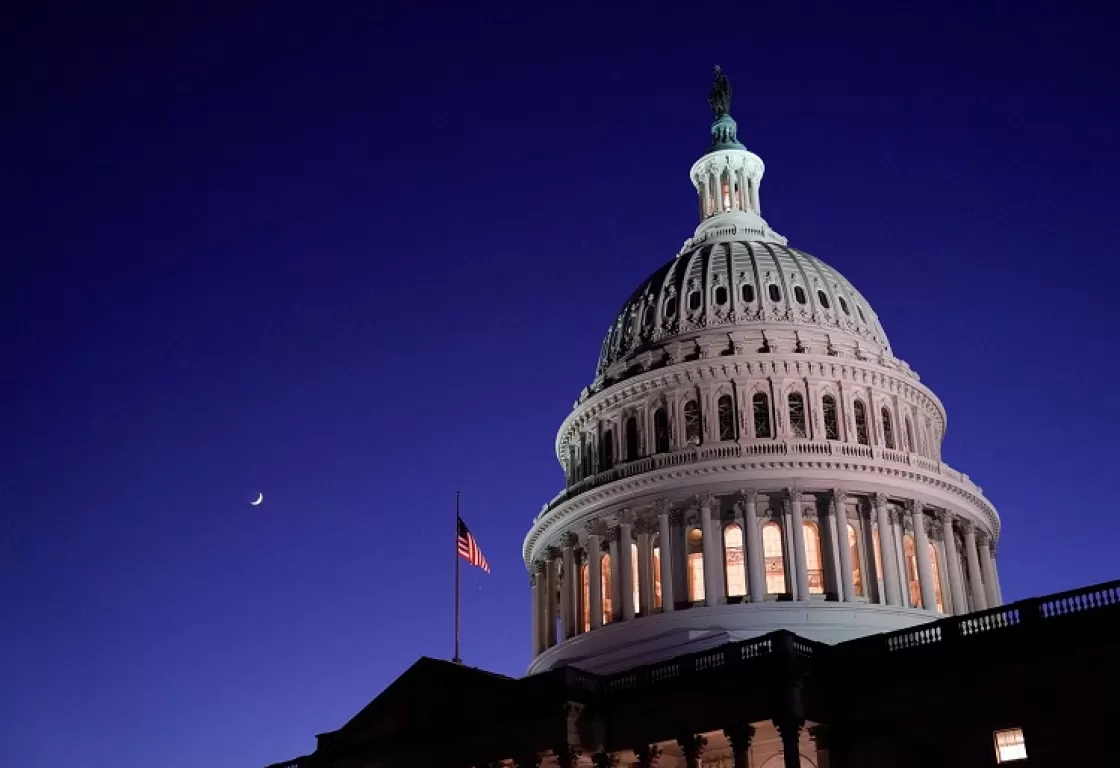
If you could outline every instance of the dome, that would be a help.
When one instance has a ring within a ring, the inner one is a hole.
[[[794,332],[813,331],[824,347],[844,340],[852,345],[862,343],[866,350],[877,355],[890,355],[889,343],[874,311],[852,284],[838,272],[814,256],[780,243],[737,239],[734,230],[700,243],[689,242],[679,256],[661,267],[636,290],[621,309],[603,341],[596,375],[617,378],[642,354],[671,342],[693,339],[709,329],[729,333],[741,329],[785,328]]]
[[[791,247],[761,216],[762,160],[739,141],[726,78],[719,72],[709,103],[716,112],[709,149],[689,171],[699,201],[700,223],[677,257],[653,273],[625,302],[602,343],[596,374],[560,427],[554,448],[565,475],[564,488],[542,507],[524,540],[523,557],[532,577],[532,673],[567,665],[608,673],[784,629],[818,642],[834,643],[1000,605],[1001,599],[995,552],[1001,520],[977,484],[941,459],[947,417],[941,401],[893,351],[873,308],[846,278],[814,256]]]

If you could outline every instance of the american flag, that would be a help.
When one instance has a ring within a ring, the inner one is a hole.
[[[458,550],[460,555],[472,565],[479,567],[487,573],[490,573],[490,567],[477,542],[462,519],[458,517]]]

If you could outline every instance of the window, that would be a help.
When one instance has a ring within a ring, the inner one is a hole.
[[[858,538],[854,526],[849,523],[847,526],[847,533],[855,595],[860,596],[864,595],[859,553]]]
[[[830,309],[830,303],[827,294],[822,290],[818,290],[818,300],[822,308],[826,310]]]
[[[590,632],[590,611],[589,588],[589,567],[586,560],[580,565],[581,598],[581,616],[583,632]]]
[[[601,443],[600,460],[599,458],[600,471],[605,471],[613,468],[614,450],[613,429],[608,429],[603,432]]]
[[[805,553],[808,576],[809,594],[824,594],[824,580],[823,561],[821,547],[821,541],[817,525],[812,522],[806,521],[802,523],[805,543]]]
[[[719,440],[733,440],[736,438],[735,431],[735,417],[732,397],[726,394],[719,397],[717,404],[717,411],[719,426]]]
[[[763,393],[756,393],[752,399],[754,430],[755,437],[762,438],[771,438],[770,413],[768,399],[767,395]]]
[[[750,303],[755,300],[753,284],[745,283],[741,287],[741,294],[743,302]]]
[[[727,589],[727,596],[731,597],[747,595],[746,572],[745,568],[743,532],[739,525],[734,523],[727,526],[724,531],[725,572]]]
[[[692,442],[699,443],[701,436],[701,416],[699,404],[696,400],[689,400],[684,407],[685,431],[685,438],[687,442]]]
[[[803,396],[799,393],[791,393],[788,398],[789,417],[791,430],[794,437],[806,437],[806,420]]]
[[[660,555],[661,551],[660,547],[659,536],[653,537],[652,554],[653,586],[653,600],[654,608],[659,609],[663,608],[662,601],[662,587],[661,578]]]
[[[687,565],[688,598],[690,602],[703,602],[705,598],[704,581],[703,538],[702,531],[698,528],[691,528],[686,535],[688,552]]]
[[[726,287],[722,286],[718,286],[715,291],[715,301],[717,305],[723,305],[727,303],[728,297],[728,292]]]
[[[794,292],[795,300],[800,304],[806,304],[807,300],[807,296],[803,287],[799,286],[794,286]]]
[[[764,567],[766,578],[766,590],[768,594],[781,594],[787,592],[786,585],[781,529],[778,523],[772,521],[766,523],[763,527],[762,531],[764,562]]]
[[[611,622],[613,617],[612,602],[612,598],[611,561],[609,553],[602,553],[600,565],[601,571],[600,588],[601,590],[602,624],[605,625]]]
[[[999,730],[994,733],[994,739],[997,763],[1003,763],[1024,760],[1028,759],[1023,731],[1018,728],[1011,729]]]
[[[881,410],[881,414],[885,447],[894,450],[895,446],[893,427],[890,412],[885,406]]]
[[[838,301],[842,310],[845,314],[850,315],[849,307],[843,297],[838,297]]]
[[[840,440],[840,435],[838,413],[836,399],[830,395],[825,395],[822,400],[824,418],[825,434],[827,440]]]
[[[907,416],[904,420],[905,435],[906,443],[905,449],[917,453],[917,447],[914,442],[912,428],[910,419]]]
[[[638,548],[636,543],[631,542],[631,551],[630,555],[631,569],[633,609],[636,614],[640,609],[639,568],[639,563]]]
[[[654,429],[654,445],[655,453],[665,453],[670,450],[668,420],[665,408],[658,408],[654,413],[653,419]]]
[[[653,326],[655,314],[653,305],[648,305],[644,311],[643,322],[644,326],[649,327]]]
[[[639,457],[639,443],[637,421],[636,416],[630,416],[625,423],[625,436],[626,458],[629,462],[635,460]]]
[[[675,315],[676,309],[676,301],[675,297],[671,297],[666,300],[664,311],[664,317],[671,318]]]
[[[906,576],[909,592],[910,606],[915,607],[922,607],[921,593],[915,544],[913,537],[909,534],[903,534],[903,550],[906,563]]]
[[[866,320],[863,313],[861,308],[857,305],[857,312],[859,316],[860,321],[866,323]]]
[[[866,409],[861,400],[855,400],[853,406],[855,421],[857,441],[859,444],[870,445],[869,438]]]
[[[933,581],[935,602],[938,613],[945,613],[944,605],[943,601],[941,579],[938,564],[938,556],[936,544],[931,541],[929,547],[930,553],[931,573]]]
[[[689,311],[695,311],[699,309],[701,305],[701,297],[699,291],[692,291],[689,295]]]
[[[779,302],[781,299],[781,294],[780,290],[778,286],[774,284],[770,284],[768,287],[768,291],[770,300],[774,302]]]

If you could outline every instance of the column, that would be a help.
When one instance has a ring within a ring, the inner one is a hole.
[[[747,754],[755,733],[754,727],[746,722],[723,730],[732,748],[733,768],[747,768]]]
[[[757,504],[758,492],[754,488],[741,490],[745,500],[744,509],[744,533],[746,548],[749,593],[751,602],[762,602],[765,598],[765,584],[764,557],[761,540],[761,531],[757,517]]]
[[[953,517],[947,509],[941,512],[942,526],[942,541],[948,572],[947,576],[949,583],[954,615],[962,615],[968,613],[968,606],[964,595],[962,574],[960,572],[960,559],[957,551],[953,523]]]
[[[1001,584],[998,572],[998,562],[997,553],[993,545],[991,555],[992,563],[993,583],[997,605],[1003,605]]]
[[[883,568],[883,581],[888,605],[900,606],[901,600],[899,581],[899,572],[893,533],[887,509],[887,498],[885,494],[877,493],[874,497],[879,538],[880,552]]]
[[[801,490],[796,488],[787,488],[787,505],[793,544],[792,548],[793,563],[796,575],[796,600],[801,601],[809,600],[809,590],[802,511],[800,502]]]
[[[698,495],[702,536],[702,547],[704,562],[705,605],[714,606],[724,602],[721,586],[722,563],[720,555],[722,548],[717,540],[718,526],[712,526],[712,518],[713,508],[718,515],[718,501],[713,494],[706,492]]]
[[[775,720],[774,723],[781,737],[784,768],[800,768],[799,738],[804,722],[801,718],[788,717]]]
[[[601,536],[596,533],[588,533],[585,549],[588,565],[588,588],[590,628],[593,630],[602,626],[602,585],[601,562]]]
[[[851,602],[855,600],[855,588],[850,546],[849,546],[845,505],[846,493],[840,489],[833,489],[830,502],[832,509],[832,519],[836,526],[841,574],[841,586],[842,590],[841,599],[846,602]]]
[[[530,570],[530,577],[532,600],[532,653],[534,657],[541,652],[541,625],[542,627],[540,604],[541,589],[534,562]]]
[[[910,500],[911,513],[914,530],[914,537],[922,606],[926,610],[936,612],[937,608],[930,557],[931,550],[926,525],[926,520],[921,502],[916,500]]]
[[[638,768],[653,768],[661,755],[661,751],[660,746],[647,744],[640,744],[633,749],[637,762]]]
[[[978,611],[986,610],[988,607],[978,559],[977,546],[974,523],[965,519],[961,525],[964,535],[964,546],[972,597],[972,604],[973,610]]]
[[[662,607],[662,612],[671,612],[675,609],[673,583],[673,554],[672,550],[670,521],[671,503],[666,499],[660,499],[655,504],[655,508],[658,514],[660,558],[659,559]]]
[[[652,570],[652,556],[650,542],[651,534],[647,521],[643,519],[636,522],[638,553],[639,562],[638,567],[639,585],[639,609],[642,615],[650,615],[653,611]]]
[[[812,726],[808,729],[810,736],[815,744],[817,757],[817,764],[818,768],[831,768],[832,762],[830,753],[832,746],[830,738],[831,734],[828,726],[824,724],[818,724]]]
[[[627,509],[623,509],[620,514],[620,524],[618,530],[619,572],[620,570],[619,590],[621,602],[621,615],[624,620],[632,620],[635,616],[633,570],[632,546],[633,542],[632,527],[634,519],[633,513]]]
[[[545,600],[545,635],[547,646],[551,647],[557,644],[557,632],[556,621],[557,611],[558,569],[560,554],[556,549],[550,548],[547,555],[546,576],[545,587],[546,591]]]
[[[686,768],[700,768],[700,762],[704,749],[707,744],[706,738],[700,735],[689,734],[678,739],[678,743],[680,746],[685,759]]]
[[[619,553],[618,529],[614,528],[608,536],[608,550],[610,555],[611,577],[611,622],[617,621],[622,618],[622,604],[620,600],[621,586],[620,582],[621,574],[621,563]]]
[[[844,601],[843,584],[843,578],[841,574],[840,555],[840,543],[838,539],[838,521],[835,506],[831,498],[826,501],[821,519],[823,524],[821,529],[823,566],[828,577],[826,581],[826,591],[835,591],[837,601]],[[846,545],[846,536],[844,541]]]
[[[982,576],[985,588],[985,598],[989,608],[1000,606],[990,546],[991,537],[982,532],[978,538],[979,557]]]
[[[575,591],[574,587],[577,581],[576,577],[573,536],[570,534],[564,537],[563,548],[563,558],[562,581],[560,599],[561,621],[563,639],[569,639],[575,635],[576,614],[575,607]]]

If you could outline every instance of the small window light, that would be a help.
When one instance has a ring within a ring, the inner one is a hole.
[[[722,306],[727,303],[728,297],[727,288],[723,286],[716,287],[715,296],[715,300],[717,304]]]
[[[823,290],[818,290],[818,299],[820,304],[822,308],[826,310],[830,309],[830,303],[827,296]]]
[[[753,285],[746,283],[741,286],[742,300],[746,303],[753,302],[755,298]]]
[[[775,302],[779,302],[781,299],[781,294],[780,290],[778,286],[774,284],[770,284],[768,287],[768,291],[769,295],[771,301]]]
[[[801,286],[795,286],[794,291],[795,298],[798,303],[803,305],[807,303],[807,298],[806,294],[804,290]]]
[[[994,740],[997,764],[1026,760],[1027,756],[1023,731],[1018,728],[994,731]]]

